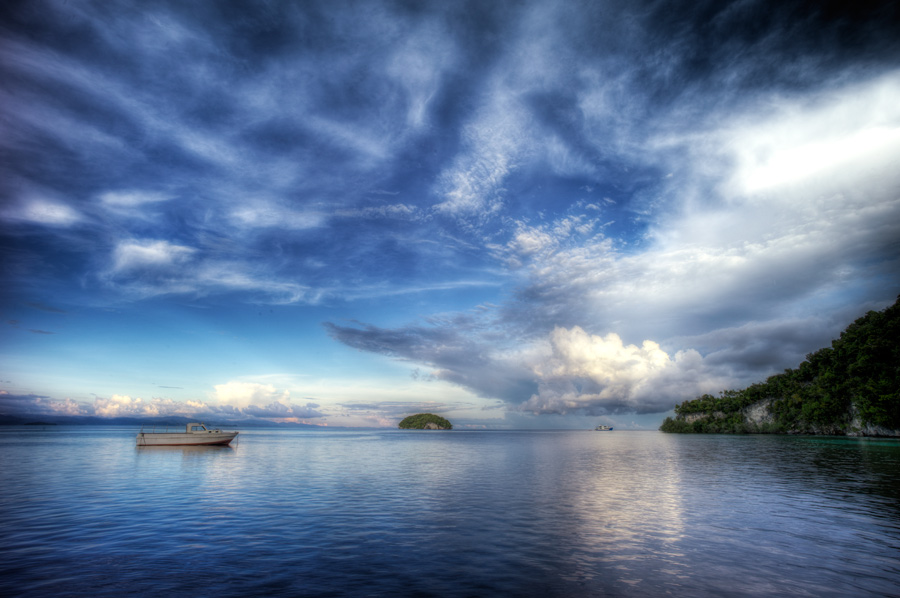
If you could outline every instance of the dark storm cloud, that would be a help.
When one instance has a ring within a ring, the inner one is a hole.
[[[68,399],[61,401],[49,396],[33,394],[16,394],[5,391],[0,391],[0,415],[19,417],[24,417],[46,415],[84,415],[80,405]]]
[[[32,394],[11,394],[4,391],[0,393],[0,405],[4,409],[4,413],[16,413],[22,411],[22,406],[32,404],[36,401],[51,399],[50,397]]]
[[[778,87],[802,89],[821,85],[816,72],[838,72],[848,67],[858,68],[862,65],[893,68],[900,46],[892,32],[900,22],[900,11],[895,4],[875,1],[850,3],[833,0],[811,4],[800,0],[783,2],[752,1],[746,2],[651,2],[643,20],[648,46],[657,49],[668,69],[661,69],[650,61],[642,71],[640,76],[649,82],[716,82],[738,90],[753,91],[761,88]]]
[[[452,324],[434,327],[412,326],[400,329],[383,329],[375,326],[349,327],[326,323],[325,328],[333,338],[357,349],[426,364],[433,368],[430,376],[470,389],[480,396],[501,398],[515,403],[525,400],[536,390],[536,385],[525,363],[500,358],[496,355],[497,343],[489,343],[484,337],[484,333],[463,330],[460,321],[456,320]]]

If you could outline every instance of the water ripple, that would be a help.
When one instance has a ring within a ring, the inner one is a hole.
[[[657,596],[661,594],[700,596],[882,596],[895,594],[900,575],[900,442],[774,437],[687,437],[648,433],[537,432],[245,431],[238,447],[134,448],[133,429],[87,428],[40,431],[11,428],[0,431],[3,491],[0,504],[0,594],[23,596],[99,596],[188,594],[300,596],[414,595],[419,596]]]

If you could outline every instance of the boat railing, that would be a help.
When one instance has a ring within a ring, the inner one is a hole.
[[[181,433],[185,432],[185,424],[178,425],[168,424],[170,425],[162,424],[157,425],[142,425],[139,433],[143,434],[146,433]]]

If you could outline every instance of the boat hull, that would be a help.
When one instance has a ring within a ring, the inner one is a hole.
[[[215,445],[227,445],[237,436],[238,432],[209,432],[207,433],[139,433],[137,437],[137,446],[192,446]]]

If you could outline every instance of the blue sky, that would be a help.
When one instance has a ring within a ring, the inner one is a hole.
[[[440,413],[460,427],[656,427],[674,404],[706,392],[742,387],[800,362],[866,311],[890,305],[900,292],[900,12],[892,3],[712,2],[147,2],[15,1],[0,7],[0,285],[0,415],[195,416],[212,421],[266,419],[334,426],[394,426],[403,416],[422,411]]]

